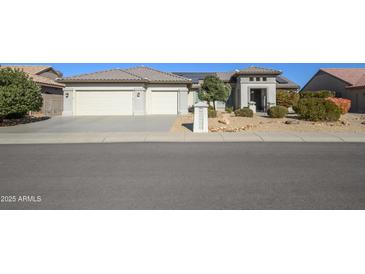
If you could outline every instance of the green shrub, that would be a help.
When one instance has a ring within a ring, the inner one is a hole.
[[[208,109],[208,118],[216,118],[217,116],[217,111],[211,106],[209,106]]]
[[[287,107],[281,106],[275,106],[268,109],[267,114],[268,114],[270,118],[284,118],[288,112],[288,111]]]
[[[315,98],[304,98],[300,99],[297,106],[296,111],[300,116],[300,118],[307,120],[314,121],[335,121],[339,120],[341,114],[341,110],[333,102],[320,98]]]
[[[285,91],[281,90],[276,92],[276,103],[278,106],[282,106],[287,108],[291,107],[296,106],[298,102],[300,97],[299,93],[292,91]]]
[[[326,121],[338,121],[340,118],[341,114],[341,110],[335,103],[331,101],[325,100],[325,103],[324,103],[326,110]]]
[[[8,117],[10,118],[15,117],[20,118],[30,111],[39,111],[41,107],[43,102],[40,89],[38,85],[24,72],[16,69],[6,68],[0,70],[0,117]]]
[[[227,113],[232,113],[233,111],[233,107],[226,107],[225,110]]]
[[[300,98],[322,98],[335,97],[335,92],[334,92],[327,90],[321,90],[319,91],[306,91],[300,92]]]
[[[234,112],[236,116],[245,117],[253,117],[253,112],[250,108],[246,107],[240,109],[238,109],[234,111]]]

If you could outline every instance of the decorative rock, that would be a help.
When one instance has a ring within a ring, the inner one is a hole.
[[[223,131],[228,132],[233,132],[238,131],[234,128],[227,128]]]
[[[342,121],[344,120],[340,121],[342,125],[347,126],[348,126],[351,124],[347,121]]]
[[[300,123],[299,120],[288,120],[283,123],[287,124],[299,124]]]
[[[228,125],[230,124],[230,121],[228,119],[224,118],[219,120],[218,121],[218,122],[223,124]]]

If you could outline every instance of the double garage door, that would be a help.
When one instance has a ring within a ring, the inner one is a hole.
[[[75,109],[76,115],[133,115],[134,104],[133,95],[133,91],[77,91],[76,96]],[[152,91],[151,96],[146,103],[150,105],[150,114],[177,114],[177,91]]]

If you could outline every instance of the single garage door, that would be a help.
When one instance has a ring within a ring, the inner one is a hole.
[[[132,100],[132,91],[76,91],[76,115],[133,115]]]
[[[154,114],[177,114],[177,92],[175,91],[152,91],[151,106],[151,113]]]

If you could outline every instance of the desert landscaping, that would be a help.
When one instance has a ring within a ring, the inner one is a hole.
[[[328,132],[365,132],[365,114],[359,114],[349,113],[342,115],[339,121],[333,122],[316,122],[301,120],[294,114],[288,115],[284,118],[270,118],[264,113],[255,114],[252,118],[248,117],[235,117],[235,113],[218,112],[217,118],[210,118],[208,123],[210,132],[232,132],[255,131],[306,131],[311,132],[315,131]],[[178,116],[170,130],[172,132],[191,132],[193,121],[193,114],[186,114],[188,115]]]

